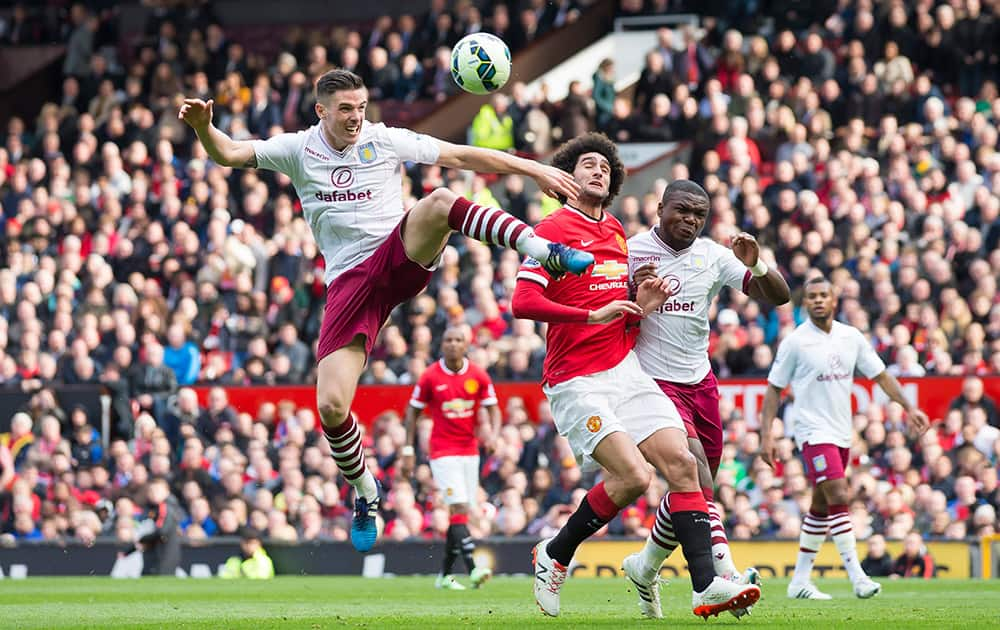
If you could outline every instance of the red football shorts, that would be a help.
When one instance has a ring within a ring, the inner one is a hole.
[[[850,455],[850,449],[841,447],[828,443],[815,444],[805,443],[802,448],[802,456],[808,479],[815,486],[822,482],[830,480],[844,478]]]
[[[722,422],[719,412],[719,398],[717,378],[710,370],[705,378],[699,383],[691,385],[655,380],[660,388],[674,403],[683,420],[689,437],[698,439],[702,445],[711,468],[715,471],[721,458],[724,443]]]
[[[406,220],[406,215],[373,253],[361,263],[338,276],[327,288],[327,298],[318,342],[317,361],[345,346],[358,334],[365,335],[365,351],[369,354],[381,327],[395,307],[417,295],[429,282],[432,272],[407,257],[402,240],[402,230]]]

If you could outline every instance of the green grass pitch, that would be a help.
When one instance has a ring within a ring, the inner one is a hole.
[[[788,600],[785,595],[786,580],[767,580],[764,585],[764,596],[751,617],[738,621],[727,613],[706,621],[692,615],[689,581],[677,579],[663,589],[665,619],[658,621],[640,618],[634,593],[628,592],[624,580],[571,578],[564,588],[560,618],[544,618],[533,601],[529,577],[499,577],[479,589],[456,592],[434,590],[433,578],[417,577],[374,579],[347,577],[281,577],[269,582],[151,578],[122,582],[105,578],[36,578],[0,581],[0,628],[123,628],[212,629],[323,628],[356,627],[408,630],[412,628],[551,628],[694,627],[789,628],[819,630],[838,628],[961,628],[965,630],[1000,627],[1000,581],[958,580],[924,581],[883,581],[883,594],[865,602],[853,597],[846,580],[819,580],[818,585],[835,597],[827,602]]]

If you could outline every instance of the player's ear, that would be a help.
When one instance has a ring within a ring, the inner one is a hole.
[[[657,211],[657,216],[661,218],[662,218],[664,208],[662,200],[658,202]]]
[[[315,111],[319,119],[324,119],[326,115],[326,109],[321,103],[317,101],[314,106]]]

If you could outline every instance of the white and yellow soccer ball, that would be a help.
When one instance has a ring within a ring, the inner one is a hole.
[[[465,36],[453,47],[451,71],[454,81],[465,91],[480,95],[491,93],[503,87],[510,77],[511,69],[511,55],[508,47],[503,40],[489,33],[481,32]]]

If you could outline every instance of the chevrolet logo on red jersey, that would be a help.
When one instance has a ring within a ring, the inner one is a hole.
[[[591,276],[596,278],[601,277],[610,280],[618,280],[627,276],[628,268],[626,264],[615,261],[604,261],[603,263],[594,265],[591,272]]]
[[[443,415],[447,418],[451,419],[464,418],[470,416],[477,401],[456,398],[442,403],[441,407]]]

